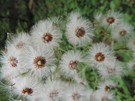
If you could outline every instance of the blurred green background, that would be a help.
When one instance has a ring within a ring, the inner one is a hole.
[[[76,10],[81,12],[83,16],[84,16],[91,20],[92,22],[93,18],[93,14],[94,14],[97,12],[105,12],[109,10],[119,11],[120,12],[124,14],[125,19],[129,22],[134,26],[135,26],[135,0],[0,0],[0,50],[4,48],[5,42],[7,38],[6,32],[13,33],[21,32],[22,31],[29,32],[30,29],[32,25],[34,25],[37,21],[48,18],[49,17],[53,17],[57,16],[63,19],[72,11]],[[125,97],[126,93],[123,90],[123,88],[118,89],[119,91],[119,95],[121,96],[118,101],[135,101],[133,97],[134,95],[134,93],[132,93],[133,88],[132,85],[129,85],[132,83],[132,79],[129,77],[125,77],[125,81],[123,82],[129,82],[129,84],[125,85],[125,83],[122,85],[127,86],[128,86],[126,90],[128,90],[129,94]],[[0,88],[0,101],[8,101],[7,98],[8,98],[6,92],[3,92]]]

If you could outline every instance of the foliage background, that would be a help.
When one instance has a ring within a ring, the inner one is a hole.
[[[93,14],[95,14],[97,12],[105,12],[109,10],[119,11],[120,12],[124,14],[125,19],[129,22],[134,26],[135,26],[135,0],[0,0],[0,49],[1,51],[4,47],[7,36],[6,32],[12,33],[15,34],[19,32],[24,31],[29,32],[30,29],[32,25],[36,23],[37,21],[48,18],[49,17],[58,16],[64,20],[64,19],[67,15],[69,13],[72,11],[76,10],[80,11],[83,15],[92,21],[93,19]],[[124,79],[119,87],[116,92],[117,96],[117,101],[135,101],[135,82],[134,84],[135,80],[134,81],[135,76],[131,75],[132,76],[125,76]],[[7,92],[0,89],[0,101],[8,101],[7,99],[9,98]],[[127,56],[126,58],[125,54],[124,57],[127,60],[131,57]],[[120,54],[122,57],[125,52],[124,52]],[[3,86],[1,82],[0,86]]]

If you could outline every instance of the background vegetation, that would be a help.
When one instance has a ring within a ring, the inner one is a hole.
[[[19,32],[24,31],[29,32],[30,28],[34,24],[38,21],[49,17],[58,16],[64,20],[68,13],[75,10],[79,10],[83,15],[92,21],[93,19],[93,15],[97,12],[105,12],[109,10],[119,11],[120,12],[124,14],[125,19],[129,22],[134,26],[135,26],[135,0],[0,0],[0,49],[1,51],[4,47],[7,36],[6,32],[12,33],[15,34]],[[125,76],[118,88],[116,92],[117,96],[117,101],[135,101],[135,84],[134,75],[130,75],[132,76]],[[0,101],[8,101],[7,99],[9,98],[7,92],[0,89]],[[130,57],[131,56],[126,56],[124,58],[126,62]],[[125,52],[121,52],[120,56],[124,56],[122,55],[126,53]],[[4,86],[1,82],[0,86]],[[88,78],[89,81],[94,81],[92,80]],[[135,73],[133,70],[132,73]],[[90,75],[86,76],[89,77],[89,76]]]

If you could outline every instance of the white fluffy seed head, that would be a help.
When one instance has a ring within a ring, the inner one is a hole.
[[[9,80],[10,83],[10,79],[12,82],[12,78],[13,78],[17,76],[22,72],[24,71],[24,67],[20,66],[20,61],[19,56],[20,58],[20,52],[19,52],[14,48],[16,47],[7,47],[7,51],[5,53],[5,50],[2,54],[1,60],[2,66],[1,70],[2,74],[1,72],[1,77],[7,80]]]
[[[84,18],[78,13],[77,12],[75,13],[71,13],[68,19],[68,22],[66,26],[66,35],[69,42],[70,43],[73,45],[83,46],[84,45],[90,42],[91,42],[91,38],[93,37],[93,31],[94,31],[92,27],[92,25],[90,21]]]
[[[60,32],[59,28],[56,26],[54,21],[48,20],[42,20],[44,21],[40,21],[35,25],[33,26],[31,30],[32,40],[34,46],[42,46],[42,47],[44,46],[50,48],[55,48],[59,46],[60,38],[61,40],[62,34]]]
[[[61,73],[65,75],[67,77],[73,77],[78,74],[77,73],[78,64],[82,62],[83,62],[83,57],[81,52],[80,51],[76,51],[72,50],[70,51],[69,51],[63,54],[63,56],[61,58],[60,65],[60,69]]]
[[[55,70],[56,67],[55,64],[54,52],[53,51],[49,49],[45,49],[44,47],[37,47],[37,49],[33,48],[34,47],[30,47],[24,51],[20,57],[21,66],[25,67],[27,70],[29,75],[30,75],[38,79],[40,79],[44,76],[49,76],[51,72]]]
[[[130,25],[130,24],[123,22],[119,24],[114,27],[111,32],[112,39],[117,40],[115,41],[119,41],[129,38],[133,33],[133,26]]]
[[[19,74],[25,72],[25,68],[24,67],[20,65],[20,55],[22,51],[23,51],[31,45],[30,36],[26,33],[22,33],[24,32],[20,33],[19,34],[14,36],[15,37],[11,38],[13,39],[7,42],[5,50],[3,51],[1,61],[3,65],[1,70],[2,72],[1,77],[2,75],[2,79],[3,78],[9,81],[9,82],[12,81],[13,78],[19,75],[21,75]]]
[[[36,98],[38,94],[38,89],[40,91],[41,90],[40,83],[37,82],[37,81],[30,77],[18,77],[17,79],[16,77],[16,82],[13,86],[13,93],[12,91],[13,95],[17,95],[19,97],[17,98],[21,98],[30,99],[28,100],[32,101]]]
[[[63,93],[64,95],[64,90],[65,86],[63,82],[59,80],[57,80],[49,81],[51,80],[47,81],[45,85],[43,85],[42,90],[39,94],[39,97],[42,99],[39,101],[57,101],[62,100],[63,101],[63,96],[64,98]]]
[[[99,68],[103,67],[107,65],[113,65],[114,63],[115,60],[116,62],[115,56],[114,58],[113,52],[108,45],[107,45],[103,43],[95,43],[97,44],[93,44],[89,51],[88,55],[86,56],[86,60],[87,64],[90,64],[88,65],[93,66],[97,68],[99,67]]]
[[[75,84],[71,85],[73,84],[69,85],[68,90],[67,88],[66,93],[64,93],[65,98],[64,101],[89,101],[90,99],[91,91],[87,91],[82,85]]]
[[[102,68],[99,68],[99,73],[103,79],[111,78],[115,76],[117,77],[122,76],[124,72],[123,73],[123,68],[119,63],[115,62],[114,63],[114,64],[106,66]]]
[[[123,18],[122,20],[122,16],[119,12],[109,11],[103,16],[102,22],[101,20],[101,25],[106,28],[109,28],[107,27],[112,28],[117,27],[115,26],[122,22]]]
[[[16,51],[21,52],[26,48],[30,46],[31,44],[31,38],[29,34],[27,33],[21,32],[23,33],[19,33],[12,38],[12,40],[7,42],[7,49],[11,47],[14,47]]]

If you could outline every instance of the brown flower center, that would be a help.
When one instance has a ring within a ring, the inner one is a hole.
[[[17,67],[18,60],[14,57],[10,57],[9,60],[10,65],[13,67]]]
[[[105,55],[100,52],[96,54],[95,57],[96,61],[100,62],[104,61],[105,57]]]
[[[106,92],[110,91],[110,87],[108,86],[106,86],[105,89]]]
[[[71,60],[73,61],[70,61],[69,66],[70,69],[72,70],[76,69],[77,65],[78,65],[78,61],[74,60],[76,61]]]
[[[19,43],[18,41],[18,45],[17,43],[16,48],[20,48],[19,49],[23,47],[24,45],[24,43],[20,41]]]
[[[53,99],[57,97],[59,93],[57,90],[52,91],[49,95],[49,97]]]
[[[115,22],[115,18],[113,17],[108,17],[106,21],[110,24],[114,23]]]
[[[45,66],[46,62],[45,58],[41,56],[37,56],[34,60],[34,63],[32,64],[35,64],[36,68],[41,68]]]
[[[76,36],[79,38],[84,36],[85,35],[85,31],[84,27],[80,27],[82,28],[77,28],[75,32],[76,32]]]
[[[44,34],[42,38],[44,43],[48,43],[48,42],[52,41],[53,38],[52,35],[48,32]]]
[[[122,36],[125,36],[127,32],[126,30],[123,30],[118,33]]]
[[[73,93],[72,96],[73,101],[76,101],[80,99],[81,95],[77,93]]]
[[[26,88],[22,90],[23,95],[24,94],[28,94],[29,95],[33,93],[33,90],[30,88]]]

